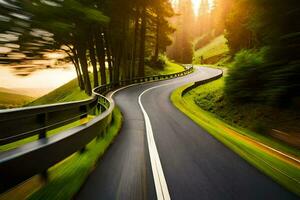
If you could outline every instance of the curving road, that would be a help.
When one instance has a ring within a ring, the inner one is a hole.
[[[203,67],[199,67],[195,73],[184,77],[171,80],[133,86],[119,91],[115,94],[114,99],[121,109],[124,117],[124,122],[120,134],[90,176],[76,198],[84,200],[103,199],[128,199],[132,200],[151,199],[206,199],[210,200],[219,199],[223,200],[230,199],[273,199],[297,199],[297,197],[287,191],[279,185],[253,167],[214,138],[173,106],[168,98],[173,90],[184,84],[209,78],[220,74],[219,70]]]

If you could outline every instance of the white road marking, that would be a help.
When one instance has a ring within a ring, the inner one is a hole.
[[[169,84],[165,84],[157,86],[152,87],[146,90],[139,95],[138,101],[142,111],[145,121],[146,130],[148,145],[149,152],[150,156],[150,160],[153,174],[157,197],[158,200],[171,200],[170,196],[165,178],[162,167],[157,149],[154,138],[151,123],[149,117],[142,104],[141,99],[144,94],[151,90],[168,85],[173,84],[175,83],[167,83]]]

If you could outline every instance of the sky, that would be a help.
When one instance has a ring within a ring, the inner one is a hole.
[[[193,8],[196,16],[197,15],[198,15],[199,8],[201,1],[202,0],[191,0],[193,4]],[[171,0],[172,4],[175,5],[177,4],[179,0]],[[211,9],[213,5],[213,1],[215,0],[209,0],[210,7]]]
[[[0,66],[0,88],[5,88],[10,89],[17,90],[21,89],[26,91],[28,96],[40,96],[47,93],[52,90],[68,82],[76,77],[76,73],[73,66],[64,68],[46,69],[38,70],[27,76],[21,77],[23,76],[18,76],[14,73],[13,73],[11,68],[9,67]]]

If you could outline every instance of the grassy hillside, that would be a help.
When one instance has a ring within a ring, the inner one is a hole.
[[[39,105],[56,103],[83,100],[89,97],[87,96],[83,90],[82,92],[78,86],[78,84],[77,79],[75,79],[60,87],[46,95],[41,97],[34,101],[28,104],[28,106],[34,106]]]
[[[196,64],[213,64],[217,62],[222,59],[226,58],[229,51],[226,38],[225,39],[224,35],[222,35],[214,39],[209,43],[203,47],[195,51],[194,54],[193,63]],[[204,63],[201,62],[204,61]]]
[[[35,98],[31,97],[25,95],[22,95],[14,93],[14,91],[10,91],[9,89],[1,88],[0,89],[0,109],[12,108],[16,107],[20,107],[34,100],[34,99]]]

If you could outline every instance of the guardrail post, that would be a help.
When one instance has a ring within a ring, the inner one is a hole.
[[[48,180],[48,176],[49,178],[48,174],[48,170],[43,171],[41,174],[40,172],[40,177],[41,177],[43,181],[47,182]]]
[[[84,114],[80,116],[80,119],[84,119],[84,118],[88,117],[88,113],[86,112],[88,112],[88,108],[87,105],[83,105],[85,106],[81,106],[80,109],[83,113],[84,111]],[[86,151],[86,147],[84,146],[80,151],[80,153],[84,153]]]
[[[86,105],[80,107],[81,112],[83,112],[85,113],[81,115],[80,118],[81,119],[83,119],[87,117],[88,115],[87,111],[88,113],[88,109]]]
[[[39,139],[43,139],[47,137],[47,133],[48,117],[48,113],[45,113],[40,116],[40,120],[42,121],[44,128],[45,129],[41,130],[41,134],[40,132],[38,136]],[[46,182],[48,179],[48,170],[46,170],[40,173],[40,178],[41,176],[42,180]]]
[[[46,126],[47,128],[48,115],[49,114],[46,113],[42,114],[41,119],[41,120],[43,124],[44,128],[41,132],[40,134],[39,132],[39,139],[47,138],[46,137],[47,130]]]

